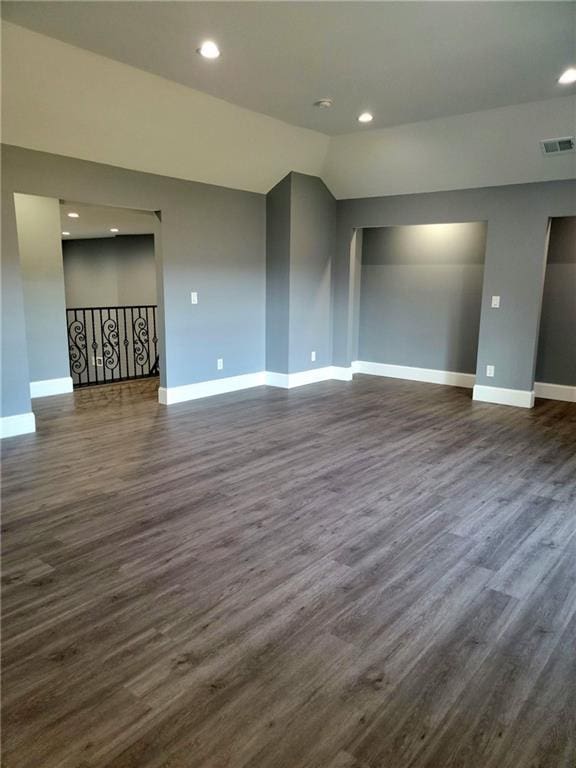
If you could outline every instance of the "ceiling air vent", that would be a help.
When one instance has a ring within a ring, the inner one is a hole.
[[[543,153],[546,155],[550,155],[568,152],[574,152],[576,149],[576,141],[575,137],[561,137],[563,138],[558,138],[543,140],[540,141]]]

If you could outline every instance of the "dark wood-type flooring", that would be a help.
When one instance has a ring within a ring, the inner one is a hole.
[[[360,376],[353,383],[327,382],[290,391],[262,388],[166,408],[156,403],[155,382],[129,383],[35,401],[38,434],[3,441],[3,766],[11,768],[571,768],[576,765],[576,405],[538,400],[534,411],[471,402],[468,390]]]

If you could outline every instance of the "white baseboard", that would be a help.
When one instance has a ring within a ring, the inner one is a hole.
[[[290,388],[290,378],[289,374],[280,373],[268,371],[264,373],[265,379],[265,384],[268,386],[283,388]]]
[[[576,386],[562,385],[548,383],[536,382],[534,385],[535,396],[540,398],[557,400],[576,403]]]
[[[73,392],[73,382],[71,377],[63,377],[61,378],[57,378],[30,382],[30,397],[32,398],[43,397]]]
[[[7,438],[19,435],[35,432],[36,428],[35,423],[35,417],[32,412],[24,413],[0,418],[0,438]]]
[[[528,408],[534,407],[534,391],[517,390],[483,385],[475,385],[473,391],[473,400],[496,404]]]
[[[474,386],[475,375],[466,373],[397,365],[379,363],[364,361],[353,361],[352,366],[353,372],[416,381],[470,388]]]
[[[343,367],[333,366],[327,366],[322,368],[312,369],[289,374],[272,372],[266,372],[266,385],[289,389],[305,385],[333,379],[348,381],[352,381],[352,369]]]
[[[347,381],[352,381],[354,372],[352,367],[332,366],[332,374],[331,378],[336,380]]]
[[[253,373],[200,382],[192,384],[166,388],[161,386],[158,391],[158,399],[161,404],[168,405],[240,390],[264,385],[266,381],[266,372],[261,372]]]
[[[158,397],[160,404],[168,405],[264,385],[288,389],[313,383],[334,379],[348,381],[352,380],[352,368],[328,366],[327,367],[309,370],[290,374],[286,374],[266,371],[206,381],[188,385],[168,388],[160,387]]]

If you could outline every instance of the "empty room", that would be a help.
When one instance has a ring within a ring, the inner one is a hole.
[[[7,0],[1,4],[2,122],[1,386],[2,766],[6,768],[576,768],[576,2],[174,1]]]

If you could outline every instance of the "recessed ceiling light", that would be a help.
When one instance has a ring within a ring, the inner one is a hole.
[[[317,108],[325,109],[329,108],[333,106],[333,99],[328,97],[323,98],[319,99],[318,100],[314,102],[314,106],[319,107]]]
[[[66,231],[62,231],[61,235],[62,234],[64,236],[69,236],[70,234],[70,232]]]
[[[79,218],[79,214],[76,212],[70,212],[66,215],[70,218],[75,218],[73,219]]]
[[[119,231],[119,229],[117,228],[110,228],[110,232],[114,233],[118,233]]]
[[[219,48],[216,43],[210,40],[208,40],[203,42],[198,50],[198,53],[205,58],[210,59],[215,59],[220,56],[220,52]]]
[[[373,115],[369,112],[362,112],[358,117],[358,121],[362,123],[368,123],[372,121],[373,119]]]
[[[576,82],[576,68],[571,67],[564,71],[558,80],[558,84],[572,84]]]

